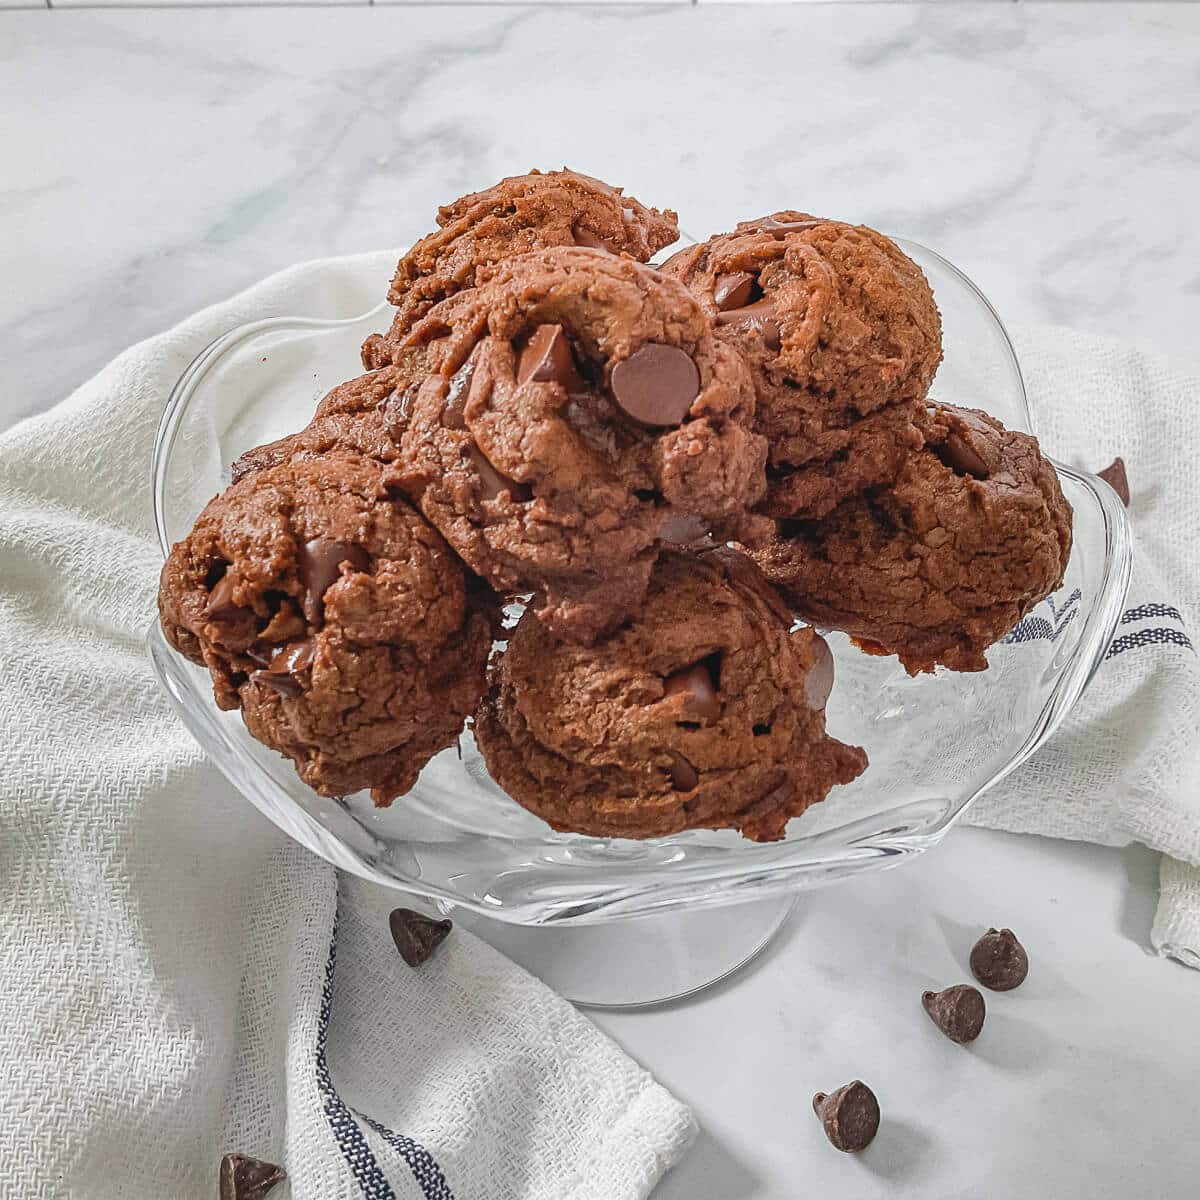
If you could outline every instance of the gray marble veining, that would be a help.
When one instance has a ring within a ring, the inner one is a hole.
[[[1009,319],[1049,321],[1190,347],[1200,323],[1200,75],[1200,9],[1183,5],[921,6],[914,4],[686,8],[429,8],[273,10],[269,9],[0,13],[0,219],[0,339],[0,425],[53,403],[126,345],[292,260],[404,242],[429,228],[436,203],[529,166],[568,163],[623,184],[648,202],[678,206],[686,228],[701,235],[761,210],[785,205],[870,222],[939,247],[975,277]]]

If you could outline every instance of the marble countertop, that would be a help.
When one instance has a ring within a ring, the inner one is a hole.
[[[1009,321],[1047,321],[1192,347],[1200,320],[1200,223],[1195,216],[1200,157],[1200,8],[1186,5],[916,5],[891,4],[586,8],[480,6],[277,9],[0,11],[0,215],[7,235],[0,239],[0,425],[54,403],[126,345],[295,260],[405,243],[428,228],[436,204],[509,173],[565,162],[624,185],[645,201],[678,207],[687,230],[702,236],[746,215],[786,205],[868,222],[938,247],[977,280]]]
[[[530,166],[570,164],[624,185],[645,201],[679,207],[685,229],[701,236],[742,216],[785,205],[865,221],[938,247],[978,281],[1007,320],[1053,322],[1193,350],[1200,321],[1200,8],[1181,5],[914,5],[901,3],[768,7],[446,7],[0,11],[0,339],[0,427],[53,404],[128,344],[294,260],[406,242],[428,229],[436,203]],[[597,1020],[698,1111],[703,1137],[659,1191],[664,1200],[782,1200],[810,1194],[856,1197],[1154,1197],[1189,1194],[1200,1174],[1195,1128],[1200,977],[1144,953],[1157,888],[1155,857],[960,829],[926,863],[802,898],[799,916],[759,962],[731,982],[668,1010],[602,1014]],[[1019,928],[1035,964],[1023,990],[994,1004],[984,1039],[967,1051],[940,1040],[918,1010],[922,988],[963,978],[967,932],[997,922]],[[808,1099],[859,1074],[876,1087],[885,1111],[884,1133],[860,1161],[825,1147]]]

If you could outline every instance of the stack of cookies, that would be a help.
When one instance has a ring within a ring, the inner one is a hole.
[[[428,758],[454,742],[468,720],[495,781],[554,828],[601,836],[654,837],[689,828],[734,828],[756,841],[782,838],[788,821],[866,768],[865,754],[828,736],[823,713],[833,682],[832,655],[811,624],[849,632],[866,651],[897,655],[908,671],[985,669],[984,651],[1061,582],[1071,545],[1071,511],[1035,441],[974,410],[928,400],[941,352],[940,316],[922,271],[884,236],[864,227],[782,211],[681,251],[656,270],[643,264],[678,237],[675,213],[650,208],[595,179],[566,170],[510,179],[439,210],[437,228],[400,260],[389,294],[396,318],[363,346],[364,374],[327,395],[306,430],[249,452],[165,564],[159,595],[163,628],[175,648],[211,671],[218,704],[240,709],[253,736],[291,757],[304,781],[327,796],[368,789],[381,806],[410,789]],[[501,606],[517,600],[525,609],[513,629],[501,628]]]

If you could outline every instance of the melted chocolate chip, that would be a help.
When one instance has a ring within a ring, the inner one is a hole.
[[[807,703],[814,711],[823,710],[831,693],[834,680],[834,660],[828,645],[823,638],[814,635],[814,648],[816,652],[816,660],[804,678]]]
[[[558,383],[569,395],[586,391],[586,385],[578,373],[571,347],[562,326],[557,324],[539,325],[518,357],[516,380],[519,387],[529,381]]]
[[[399,443],[409,421],[413,404],[419,389],[419,384],[413,382],[402,392],[394,390],[382,401],[383,422],[386,433],[394,442]]]
[[[451,378],[448,384],[440,419],[444,427],[457,430],[465,428],[465,409],[475,368],[475,361],[473,355],[463,363]]]
[[[575,225],[572,231],[576,244],[584,247],[602,250],[614,254],[620,254],[620,247],[610,239],[583,226]]]
[[[849,1153],[859,1152],[867,1147],[875,1137],[880,1123],[880,1112],[878,1102],[872,1090],[861,1081],[855,1080],[831,1094],[815,1093],[812,1104],[814,1111],[821,1120],[827,1138],[836,1149]]]
[[[974,987],[968,984],[959,984],[947,988],[939,992],[927,991],[922,994],[922,1004],[932,1021],[945,1036],[957,1044],[966,1044],[976,1039],[982,1029],[986,1014],[986,1006],[981,993]]]
[[[943,463],[959,475],[968,475],[978,479],[986,479],[989,474],[986,462],[963,437],[953,432],[947,436],[945,441],[936,447],[936,452]]]
[[[327,590],[341,576],[340,565],[348,561],[356,571],[364,571],[369,563],[369,555],[356,544],[318,537],[301,544],[298,553],[298,574],[305,591],[302,603],[305,618],[313,628],[319,628],[323,622],[323,599]]]
[[[768,349],[776,351],[781,347],[781,332],[774,300],[770,297],[765,297],[751,305],[718,313],[716,320],[718,325],[725,326],[744,331],[758,331]]]
[[[684,713],[691,717],[697,717],[704,721],[717,721],[721,714],[721,704],[718,694],[718,679],[710,658],[703,660],[670,675],[664,679],[664,696],[685,695]]]
[[[692,358],[680,348],[658,343],[647,343],[614,367],[611,374],[611,391],[616,402],[625,413],[639,424],[652,427],[672,427],[683,421],[700,391],[700,374]]]
[[[747,272],[724,273],[717,277],[713,295],[714,303],[719,311],[739,309],[749,302],[755,283],[755,277]]]
[[[395,944],[402,958],[409,967],[416,968],[424,964],[451,932],[452,923],[449,919],[436,920],[409,908],[397,908],[389,914],[389,928]]]
[[[235,620],[247,611],[233,601],[233,593],[236,581],[233,575],[226,573],[219,579],[210,592],[204,611],[205,617],[209,620],[221,622]]]
[[[689,545],[707,540],[709,531],[709,522],[699,517],[687,514],[677,514],[668,518],[659,529],[658,537],[663,542],[674,545]]]
[[[672,749],[669,753],[672,761],[669,769],[674,789],[680,791],[690,791],[698,785],[699,777],[696,768],[682,755]]]
[[[222,1158],[219,1173],[219,1200],[262,1200],[275,1186],[286,1178],[286,1172],[277,1165],[236,1153],[229,1153]]]
[[[752,223],[760,230],[774,232],[783,233],[816,227],[827,222],[815,219],[792,221],[781,221],[772,216],[768,216]]]
[[[529,485],[516,482],[499,472],[478,447],[473,442],[466,445],[466,452],[479,478],[481,498],[485,500],[494,500],[506,491],[514,502],[525,502],[532,498],[532,491]]]

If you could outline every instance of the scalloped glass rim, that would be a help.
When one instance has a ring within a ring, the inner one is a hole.
[[[449,750],[433,760],[411,794],[380,812],[358,798],[327,801],[300,784],[286,761],[252,742],[237,716],[216,709],[206,672],[175,654],[153,622],[147,645],[156,674],[182,719],[220,770],[255,806],[296,840],[336,865],[374,881],[519,924],[587,923],[681,907],[700,907],[821,884],[900,863],[938,844],[971,803],[1027,759],[1064,719],[1103,660],[1121,612],[1132,564],[1127,516],[1112,490],[1095,476],[1054,463],[1076,514],[1076,542],[1063,592],[1045,602],[1049,616],[1035,617],[1049,633],[995,648],[1002,663],[981,675],[907,678],[895,662],[857,654],[840,634],[831,637],[840,679],[830,704],[831,732],[865,745],[876,769],[792,823],[785,841],[757,846],[727,832],[698,831],[642,842],[554,833],[512,802],[489,781],[467,734],[461,761]],[[271,388],[299,390],[299,354],[318,382],[317,392],[355,373],[345,351],[386,321],[386,303],[368,313],[338,321],[281,316],[238,327],[214,341],[187,367],[170,395],[157,433],[152,485],[156,526],[164,555],[205,501],[226,479],[230,460],[250,445],[242,411],[226,412],[220,432],[211,412],[223,381],[268,363],[268,345],[286,362],[281,375],[261,390],[269,422],[275,420]],[[925,246],[900,242],[931,276],[947,328],[947,355],[933,392],[992,410],[1011,427],[1032,427],[1015,349],[989,302],[960,270]],[[860,812],[885,770],[890,789],[910,753],[916,798]],[[176,486],[185,468],[207,486],[180,493]],[[306,418],[293,414],[258,440],[297,428]],[[857,733],[879,728],[886,737],[875,745]],[[212,460],[192,470],[199,442]],[[962,397],[967,385],[987,403]],[[232,444],[217,445],[233,427]]]

